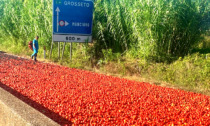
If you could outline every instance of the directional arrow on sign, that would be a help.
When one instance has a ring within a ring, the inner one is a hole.
[[[59,14],[60,10],[58,6],[56,10],[55,10],[57,13],[57,33],[59,30]]]
[[[66,20],[65,22],[65,26],[68,26],[69,24]]]

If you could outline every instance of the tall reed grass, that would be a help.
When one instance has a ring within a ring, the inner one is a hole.
[[[52,10],[51,12],[52,6],[52,1],[50,0],[36,0],[30,1],[32,0],[1,0],[0,10],[1,14],[0,19],[0,31],[2,36],[5,40],[6,41],[8,39],[12,39],[14,42],[14,44],[19,44],[23,46],[27,46],[27,42],[32,39],[33,39],[35,35],[39,35],[41,39],[41,44],[43,45],[45,44],[49,46],[51,41],[52,27]]]
[[[97,48],[111,48],[115,52],[129,52],[130,55],[136,58],[142,58],[142,57],[147,59],[151,57],[161,58],[164,57],[178,57],[183,56],[189,53],[194,46],[200,42],[202,34],[209,30],[209,13],[210,11],[209,6],[209,2],[206,0],[139,0],[97,0],[96,3],[95,17],[94,34],[98,41]]]
[[[134,58],[139,58],[150,59],[151,57],[161,59],[163,56],[166,60],[169,57],[179,57],[188,54],[195,45],[200,42],[202,33],[209,32],[210,9],[208,0],[95,0],[94,22],[93,35],[95,42],[91,52],[97,58],[103,57],[103,49],[112,50],[113,53],[119,53],[123,55],[127,54]],[[5,40],[10,39],[15,44],[19,44],[22,46],[27,46],[27,41],[31,40],[35,35],[39,35],[41,39],[40,38],[41,45],[45,45],[49,50],[52,37],[52,0],[0,0],[0,37]]]

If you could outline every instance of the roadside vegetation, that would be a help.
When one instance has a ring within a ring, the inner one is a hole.
[[[70,56],[69,51],[70,45],[67,44],[64,54],[63,60],[58,59],[58,44],[54,43],[53,53],[50,60],[71,67],[92,70],[96,69],[104,73],[111,74],[115,74],[123,76],[137,76],[137,78],[147,78],[146,81],[151,80],[156,84],[167,83],[184,89],[203,93],[210,92],[210,26],[209,22],[210,18],[210,6],[208,0],[120,0],[95,0],[93,35],[94,40],[93,43],[73,43],[73,52],[72,61],[68,60]],[[47,56],[48,60],[52,38],[52,0],[36,0],[32,1],[26,0],[0,0],[0,50],[16,54],[29,56],[32,52],[28,48],[28,41],[32,40],[35,35],[40,35],[40,45],[39,58],[43,58],[43,46],[47,47]],[[63,42],[60,47],[62,48]]]

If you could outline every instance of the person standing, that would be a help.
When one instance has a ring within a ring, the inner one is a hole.
[[[37,55],[39,47],[38,42],[39,36],[36,36],[34,40],[33,41],[33,50],[34,52],[31,56],[32,60],[34,56],[34,61],[37,61],[36,57],[37,59]]]

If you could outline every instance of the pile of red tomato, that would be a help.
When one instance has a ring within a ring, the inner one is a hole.
[[[65,67],[46,63],[38,62],[34,65],[33,61],[1,53],[0,54],[0,81],[3,85],[7,86],[16,91],[23,96],[33,101],[29,104],[37,109],[41,109],[45,108],[47,111],[55,113],[57,116],[49,117],[63,125],[81,125],[85,124],[94,125],[170,125],[203,125],[210,126],[210,97],[201,94],[157,86],[142,82],[137,82],[125,79],[104,75],[82,70]],[[62,122],[59,118],[67,120]],[[38,105],[32,105],[36,103]]]

